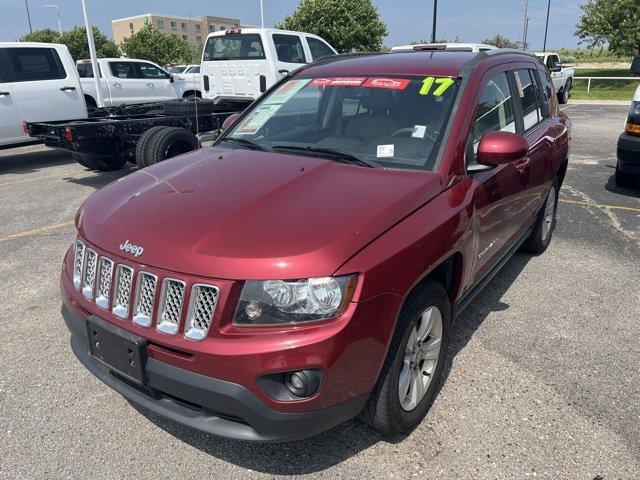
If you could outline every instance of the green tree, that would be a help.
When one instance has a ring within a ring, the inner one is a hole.
[[[585,4],[580,6],[583,12],[579,20],[575,34],[581,38],[591,48],[597,46],[609,45],[609,50],[618,55],[640,55],[640,0],[588,0]]]
[[[295,12],[288,16],[279,24],[278,28],[308,32],[318,35],[325,39],[339,52],[362,51],[379,51],[382,47],[382,40],[388,33],[386,24],[380,19],[379,13],[370,0],[302,0]]]
[[[482,40],[481,43],[495,46],[499,48],[508,48],[515,49],[520,47],[516,42],[514,42],[502,35],[498,34],[494,37],[492,37]]]
[[[24,41],[52,43],[60,43],[67,46],[74,60],[86,59],[89,58],[89,53],[88,42],[86,36],[86,29],[83,27],[74,27],[73,29],[60,33],[51,29],[36,30],[20,38],[19,41]],[[96,51],[98,57],[117,57],[120,55],[117,47],[114,42],[105,36],[95,25],[93,28],[94,40]]]
[[[124,39],[120,46],[122,50],[128,57],[148,60],[163,66],[173,63],[192,63],[199,58],[199,51],[186,41],[180,38],[170,35],[161,32],[152,25],[148,23],[130,37]]]
[[[74,60],[86,59],[90,58],[89,48],[85,28],[76,26],[72,30],[64,31],[59,41],[67,46]],[[120,53],[115,43],[101,32],[98,28],[94,26],[93,33],[97,56],[102,58],[119,57]]]
[[[56,31],[49,28],[44,28],[46,29],[36,30],[21,37],[18,41],[25,42],[32,42],[55,43],[60,43],[60,33]]]

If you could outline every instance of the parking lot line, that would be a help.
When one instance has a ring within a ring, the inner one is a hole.
[[[70,220],[65,222],[54,224],[44,226],[33,229],[23,231],[8,235],[0,238],[0,242],[3,241],[12,240],[48,232],[54,230],[60,229],[74,224],[74,220]]]
[[[640,213],[640,207],[629,207],[625,206],[613,205],[598,204],[593,202],[559,199],[559,203],[574,204],[593,207],[604,209],[609,209],[631,211]]]
[[[77,169],[76,171],[67,171],[55,174],[41,176],[37,177],[18,180],[8,182],[4,183],[0,183],[0,187],[35,181],[45,179],[62,176],[70,174],[77,173]]]

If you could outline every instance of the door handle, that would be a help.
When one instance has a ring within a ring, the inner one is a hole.
[[[3,91],[1,92],[0,93],[0,97],[10,96],[10,92]]]
[[[121,83],[116,82],[112,84],[114,85],[112,86],[116,87],[120,87],[122,86]]]
[[[68,91],[72,91],[76,90],[76,87],[72,86],[64,86],[59,89],[64,92]]]
[[[289,70],[285,69],[281,69],[277,71],[279,72],[277,73],[285,74],[285,75],[289,73]]]
[[[148,83],[145,85],[149,87],[154,87],[154,83],[150,83],[152,82]]]
[[[529,157],[525,157],[525,158],[515,163],[515,169],[520,173],[524,173],[528,168],[530,164],[530,159]]]

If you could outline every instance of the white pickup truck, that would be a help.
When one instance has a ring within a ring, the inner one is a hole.
[[[271,86],[290,72],[305,64],[338,53],[323,39],[315,35],[302,32],[260,28],[236,28],[208,34],[201,65],[203,97],[216,100],[252,100],[257,98]]]
[[[181,97],[182,93],[179,88],[175,85],[173,76],[155,63],[143,60],[123,58],[100,58],[98,62],[101,78],[102,93],[105,106],[128,105],[163,101]],[[97,107],[96,89],[91,60],[81,60],[76,63],[85,99],[88,107]]]
[[[561,61],[560,57],[557,53],[549,52],[534,52],[534,55],[540,59],[550,72],[553,84],[557,93],[559,102],[565,105],[568,101],[573,83],[573,79],[575,75],[575,68],[572,66],[565,66]]]
[[[72,118],[77,119],[87,117],[87,112],[77,72],[72,58],[66,46],[57,44],[22,42],[0,42],[0,147],[7,148],[34,141],[23,129],[23,122],[40,122],[60,120]]]

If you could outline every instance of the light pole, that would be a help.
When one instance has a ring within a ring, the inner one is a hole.
[[[86,7],[85,0],[81,0],[84,17],[87,38],[88,42],[91,61],[96,92],[96,102],[98,107],[104,107],[104,104],[101,87],[101,80],[99,66],[98,64],[92,28],[89,18],[88,11]]]
[[[28,4],[28,0],[25,0],[25,4],[28,20],[29,27],[31,34],[32,32],[32,26],[30,16],[29,8]]]
[[[433,17],[432,31],[431,42],[434,43],[436,42],[436,35],[437,15],[437,6],[438,0],[434,0]]]
[[[549,21],[550,10],[550,6],[551,0],[548,0],[547,12],[546,19],[545,29],[543,47],[543,52],[546,52],[547,37]]]
[[[45,4],[47,5],[43,5],[47,8],[51,8],[56,10],[57,16],[59,33],[62,35],[62,30],[60,12],[59,8],[57,5],[49,4]]]
[[[260,6],[261,24],[261,28],[264,28],[264,15],[263,4],[263,0],[260,0]]]

